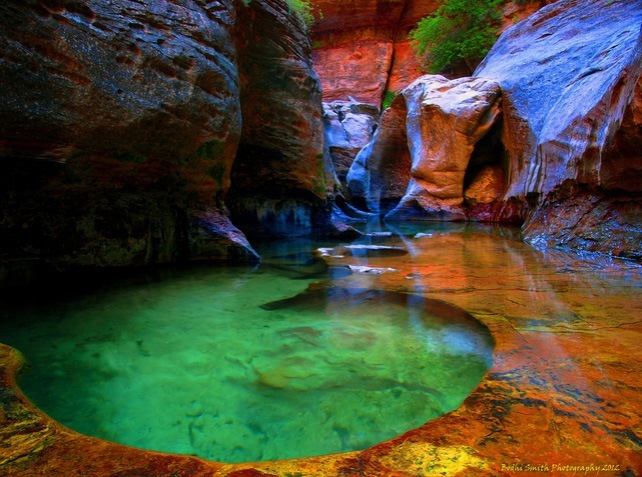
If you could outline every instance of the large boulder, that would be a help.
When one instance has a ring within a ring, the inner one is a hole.
[[[564,246],[621,256],[640,257],[642,248],[642,218],[640,202],[642,166],[640,143],[640,77],[642,73],[642,44],[641,39],[642,9],[638,0],[561,0],[541,10],[505,33],[499,40],[474,75],[496,81],[502,87],[504,123],[502,139],[508,154],[508,188],[504,198],[507,207],[494,218],[500,221],[514,212],[515,204],[521,204],[526,239],[534,243]]]
[[[465,181],[476,144],[490,131],[500,113],[500,90],[496,83],[482,79],[463,78],[451,80],[439,75],[425,75],[416,80],[399,95],[382,117],[381,124],[371,143],[359,153],[348,177],[351,198],[362,197],[369,211],[383,213],[387,212],[386,219],[410,219],[464,220],[468,218],[464,202]],[[384,202],[391,203],[393,198],[401,201],[388,213],[389,206],[381,208]]]
[[[500,89],[496,83],[482,79],[463,78],[452,80],[436,75],[427,75],[417,80],[402,92],[408,106],[406,123],[409,149],[412,160],[411,179],[406,192],[397,208],[386,216],[391,219],[412,217],[421,218],[435,218],[443,220],[465,220],[467,216],[464,207],[464,180],[475,146],[490,130],[500,113]]]

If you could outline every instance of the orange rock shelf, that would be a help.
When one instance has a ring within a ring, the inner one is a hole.
[[[340,280],[340,286],[368,286],[421,294],[457,305],[475,316],[490,329],[496,342],[493,367],[460,408],[399,437],[362,451],[286,461],[239,464],[223,464],[192,457],[144,451],[77,434],[42,414],[28,402],[15,385],[14,377],[21,364],[20,354],[7,346],[0,345],[0,476],[192,476],[233,477],[288,476],[403,477],[436,475],[461,476],[565,475],[642,476],[642,360],[642,265],[629,262],[579,258],[559,252],[539,252],[508,236],[481,233],[471,234],[462,231],[405,239],[409,254],[403,257],[368,259],[368,266],[397,269],[379,274],[357,273]],[[358,260],[347,256],[326,258],[333,265],[346,266]]]

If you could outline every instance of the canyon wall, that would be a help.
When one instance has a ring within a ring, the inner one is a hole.
[[[352,100],[380,107],[386,91],[399,92],[423,74],[420,62],[416,57],[408,39],[408,34],[422,18],[436,11],[441,4],[436,0],[357,0],[350,2],[339,0],[311,0],[318,19],[311,31],[314,63],[321,80],[324,102]],[[503,16],[499,31],[504,30],[553,0],[534,0],[530,2],[506,2],[503,6]],[[446,74],[450,77],[465,76],[471,73],[467,68],[456,68]]]
[[[313,68],[306,28],[289,9],[286,2],[267,1],[257,2],[251,1],[247,8],[239,9],[239,58],[241,111],[243,123],[238,152],[231,171],[231,188],[226,200],[235,224],[253,234],[303,235],[330,224],[325,193],[332,196],[332,189],[326,191],[324,155],[324,131],[322,119],[321,91],[318,78]]]
[[[351,199],[365,210],[383,215],[389,220],[471,220],[524,225],[525,240],[538,245],[553,245],[638,259],[642,258],[642,138],[641,134],[642,10],[636,0],[562,0],[543,8],[503,34],[471,78],[449,79],[434,75],[423,76],[404,89],[381,118],[380,125],[371,142],[359,152],[346,178]]]
[[[248,5],[233,0],[203,1],[122,0],[109,2],[94,0],[7,0],[0,7],[0,283],[16,284],[47,272],[89,267],[121,267],[195,259],[255,261],[259,259],[242,232],[233,225],[225,202],[233,174],[245,187],[244,170],[254,168],[256,181],[296,201],[302,197],[321,205],[325,198],[320,89],[310,61],[310,48],[301,19],[280,0],[255,0]],[[254,189],[235,194],[237,204],[254,195]],[[270,162],[270,154],[281,154],[284,169]],[[237,156],[242,158],[232,173]]]
[[[507,152],[507,189],[503,201],[521,204],[524,210],[526,240],[535,244],[561,246],[634,258],[642,258],[642,155],[640,129],[640,78],[642,74],[642,9],[638,0],[562,0],[541,10],[504,34],[499,40],[476,71],[475,76],[498,81],[503,93],[503,126],[501,138]],[[505,215],[515,213],[507,206],[494,219],[501,221]]]

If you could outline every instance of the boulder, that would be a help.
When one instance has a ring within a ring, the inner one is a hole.
[[[494,124],[500,112],[500,92],[497,83],[481,79],[464,78],[450,80],[438,75],[426,75],[415,81],[399,95],[382,117],[380,126],[370,144],[360,152],[348,176],[351,198],[363,197],[367,210],[375,212],[387,212],[380,207],[383,201],[391,202],[394,198],[401,201],[386,215],[387,219],[423,219],[462,220],[468,218],[464,206],[464,187],[466,174],[475,146],[488,132]]]
[[[336,175],[342,186],[346,187],[346,175],[358,152],[371,140],[378,123],[379,110],[372,105],[347,101],[338,101],[329,103],[323,103],[324,112],[323,119],[326,137],[326,142]]]
[[[569,247],[622,256],[638,256],[642,247],[640,201],[642,163],[640,159],[640,140],[639,83],[642,72],[642,45],[641,40],[642,8],[637,0],[610,1],[562,0],[544,8],[503,34],[474,74],[495,81],[502,87],[504,123],[502,139],[508,154],[507,172],[509,179],[504,202],[514,204],[497,213],[496,220],[503,221],[507,210],[513,214],[515,202],[523,204],[524,232],[527,240],[534,243]]]
[[[371,140],[357,155],[346,176],[349,197],[353,205],[365,211],[377,214],[383,215],[396,206],[405,193],[410,177],[411,162],[406,131],[406,124],[407,108],[405,99],[402,95],[398,95],[389,107],[383,113],[380,119],[379,125]]]

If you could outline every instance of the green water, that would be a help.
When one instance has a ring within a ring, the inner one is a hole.
[[[266,260],[262,267],[198,267],[166,270],[153,276],[139,276],[73,296],[5,310],[0,340],[22,351],[29,363],[21,374],[20,387],[43,411],[78,432],[141,448],[194,455],[226,462],[255,461],[309,456],[361,449],[401,434],[459,406],[491,365],[492,343],[487,330],[457,308],[412,295],[359,288],[344,288],[336,284],[348,269],[328,269],[305,250],[309,243],[294,250],[286,242],[261,251]]]

